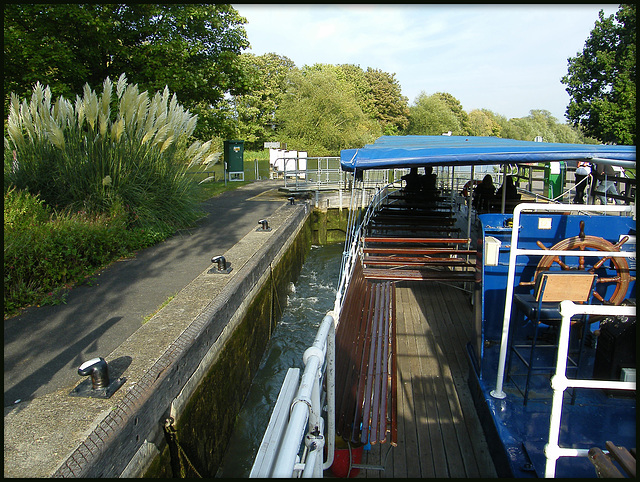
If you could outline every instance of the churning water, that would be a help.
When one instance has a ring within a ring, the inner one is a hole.
[[[280,303],[286,303],[281,321],[276,326],[268,343],[258,372],[255,377],[244,405],[239,415],[221,467],[216,476],[221,477],[248,477],[255,457],[288,368],[297,367],[304,369],[302,358],[304,351],[312,344],[319,325],[326,313],[333,308],[336,293],[343,243],[324,246],[313,246],[303,265],[298,279],[295,284],[291,283],[286,300],[279,300]]]

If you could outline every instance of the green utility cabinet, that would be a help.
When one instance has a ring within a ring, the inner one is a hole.
[[[551,199],[555,199],[563,193],[566,179],[566,165],[564,161],[557,162],[546,163],[544,172],[545,176],[545,187],[548,193],[548,197]]]
[[[223,143],[225,169],[228,174],[229,181],[244,181],[244,167],[243,163],[244,145],[244,140],[225,140]]]

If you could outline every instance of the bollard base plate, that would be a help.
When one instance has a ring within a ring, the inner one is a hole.
[[[105,399],[109,398],[123,385],[127,378],[123,377],[112,381],[108,387],[93,390],[91,378],[87,379],[74,388],[69,394],[69,396],[96,398],[101,398]]]
[[[221,270],[216,267],[214,267],[207,271],[207,274],[227,274],[231,272],[232,270],[231,263],[227,262],[227,266],[226,269]]]

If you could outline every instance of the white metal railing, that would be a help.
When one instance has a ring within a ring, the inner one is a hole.
[[[302,188],[309,189],[310,185],[317,189],[326,188],[334,188],[345,189],[345,176],[339,165],[339,157],[293,157],[291,158],[279,158],[276,160],[284,160],[283,171],[283,175],[286,188]],[[317,169],[313,170],[308,168],[308,160],[317,160]],[[337,166],[333,168],[329,168],[330,161],[337,162]],[[291,160],[294,162],[295,169],[287,168]],[[300,170],[300,161],[305,160],[305,168]],[[323,160],[327,165],[323,167]],[[289,179],[292,178],[293,182]]]
[[[349,276],[360,245],[361,229],[388,195],[388,185],[383,188],[377,188],[372,200],[369,204],[357,229],[345,245],[350,246],[347,257],[343,254],[342,274],[336,297],[335,310],[327,313],[321,323],[312,346],[307,349],[303,356],[305,367],[296,396],[292,401],[288,421],[276,423],[273,429],[275,433],[268,433],[271,428],[267,429],[251,472],[250,477],[293,477],[300,474],[304,477],[322,477],[322,472],[333,464],[335,437],[335,329],[341,307],[342,297],[347,288]],[[324,371],[326,378],[327,434],[327,460],[323,462],[324,432],[324,421],[321,415],[321,390]],[[292,382],[286,377],[281,392],[291,389]],[[302,458],[298,454],[304,441],[304,447]],[[276,443],[276,448],[268,446]],[[364,186],[360,186],[364,194]]]
[[[588,448],[584,449],[567,448],[559,446],[559,434],[560,430],[564,391],[569,388],[613,389],[628,390],[636,390],[636,381],[630,382],[583,379],[570,379],[566,377],[566,368],[569,345],[570,325],[571,317],[577,314],[623,316],[636,316],[635,306],[579,305],[567,300],[560,302],[560,312],[562,316],[559,338],[556,371],[551,380],[553,395],[549,431],[549,441],[544,450],[546,461],[545,477],[551,478],[555,477],[556,464],[559,457],[576,457],[588,455]]]
[[[283,160],[283,170],[277,172],[283,176],[285,188],[298,190],[347,189],[351,188],[348,181],[351,174],[341,169],[338,157],[284,157],[275,159],[278,161]],[[387,184],[389,180],[390,169],[366,171],[362,179],[363,188],[372,189],[382,184]],[[317,169],[309,169],[308,160],[317,160]],[[300,161],[305,161],[305,167],[300,169]],[[294,169],[288,168],[293,161]]]
[[[270,450],[270,459],[261,461],[260,470],[252,470],[250,477],[285,477],[290,478],[302,474],[302,477],[322,477],[323,470],[328,469],[333,462],[335,435],[335,316],[330,312],[323,318],[313,343],[304,353],[303,358],[305,366],[296,395],[290,407],[288,422],[281,426],[284,433],[272,436],[265,434],[262,444],[269,444],[276,440],[281,444],[274,450]],[[321,415],[322,408],[321,395],[323,372],[326,376],[327,386],[327,460],[323,462],[323,449],[325,445],[324,430],[324,421]],[[304,448],[301,458],[298,454],[304,441]],[[264,450],[261,444],[260,451]]]
[[[514,210],[510,249],[502,333],[495,390],[490,391],[492,397],[502,399],[506,397],[503,387],[508,347],[508,339],[514,287],[516,262],[516,257],[524,255],[549,256],[570,256],[577,257],[584,256],[584,252],[579,250],[524,249],[518,248],[519,231],[521,227],[520,220],[522,211],[539,212],[575,212],[632,213],[635,220],[635,205],[628,206],[614,205],[603,206],[590,205],[521,203],[516,206]],[[592,251],[588,255],[607,257],[635,257],[635,252],[621,251]]]
[[[383,202],[387,199],[393,184],[388,184],[383,187],[376,189],[376,193],[368,204],[361,220],[358,221],[355,214],[349,221],[347,229],[348,232],[342,259],[334,311],[339,316],[341,311],[343,298],[347,289],[356,258],[360,251],[362,240],[363,230]],[[352,207],[356,195],[352,195]],[[351,207],[351,213],[356,211]],[[358,226],[354,226],[357,222]]]

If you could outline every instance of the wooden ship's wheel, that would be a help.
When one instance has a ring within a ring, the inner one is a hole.
[[[579,250],[585,253],[577,258],[577,263],[569,264],[562,260],[560,256],[554,255],[543,256],[537,266],[533,281],[520,283],[520,285],[534,286],[540,273],[550,270],[555,263],[563,270],[586,271],[598,274],[597,285],[607,285],[600,289],[596,286],[594,297],[604,304],[611,305],[619,305],[625,298],[631,281],[635,280],[635,277],[630,276],[628,264],[625,258],[620,257],[589,255],[595,251],[620,251],[620,247],[628,240],[629,236],[624,236],[618,243],[614,244],[600,237],[584,235],[584,221],[580,221],[580,235],[562,240],[550,248],[546,248],[539,240],[535,243],[544,250]],[[616,270],[616,274],[608,275],[605,265],[606,261],[611,261],[611,268]],[[606,289],[610,284],[615,284],[614,291],[609,297],[605,298]]]

